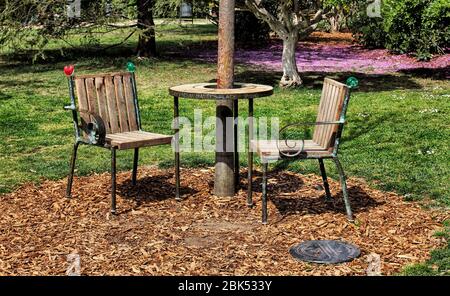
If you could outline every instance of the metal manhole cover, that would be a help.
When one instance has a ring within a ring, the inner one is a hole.
[[[352,260],[360,255],[360,251],[358,247],[354,245],[345,242],[332,240],[314,240],[312,241],[307,241],[294,246],[290,248],[290,254],[295,258],[302,261],[326,264],[334,264],[351,261]]]

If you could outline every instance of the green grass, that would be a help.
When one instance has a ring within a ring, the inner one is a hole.
[[[8,192],[24,182],[65,177],[73,139],[71,117],[62,107],[69,102],[66,79],[62,72],[63,65],[75,62],[78,73],[121,70],[128,60],[134,60],[138,68],[137,75],[143,126],[147,130],[171,134],[172,101],[167,92],[169,86],[182,83],[211,81],[215,79],[216,65],[182,58],[172,52],[182,53],[192,47],[208,46],[215,38],[215,26],[201,25],[185,28],[174,25],[158,26],[159,57],[145,60],[135,60],[131,50],[137,40],[134,36],[122,47],[95,54],[88,50],[64,49],[64,57],[60,55],[58,47],[66,46],[59,41],[51,42],[47,51],[47,61],[32,64],[19,60],[9,52],[2,52],[0,67],[0,192]],[[378,188],[395,191],[413,200],[429,199],[445,206],[450,205],[448,182],[450,178],[449,165],[450,154],[449,115],[448,97],[450,85],[447,81],[416,77],[409,75],[359,75],[361,88],[353,93],[348,113],[348,124],[345,129],[340,154],[348,175],[366,179]],[[256,116],[279,117],[282,125],[290,122],[314,120],[316,110],[319,100],[323,73],[305,73],[305,87],[295,90],[282,90],[277,87],[272,97],[255,101]],[[77,169],[80,175],[109,170],[109,156],[106,150],[81,147]],[[236,68],[238,80],[267,83],[276,86],[279,74],[240,65]],[[142,150],[142,163],[170,163],[172,155],[167,146]],[[194,108],[201,108],[205,117],[214,115],[214,104],[210,102],[181,100],[181,114],[192,119]],[[183,156],[183,165],[212,165],[215,157],[210,153],[189,153]],[[290,170],[305,172],[317,172],[317,165],[314,161],[286,164]],[[102,45],[118,43],[128,32],[121,30],[101,36]],[[131,152],[121,150],[118,165],[121,170],[131,169]],[[330,163],[328,167],[331,177],[337,177],[334,168]],[[336,73],[335,78],[342,79],[351,73]],[[72,43],[76,43],[77,35],[73,35]]]
[[[433,250],[431,253],[431,258],[427,262],[419,264],[411,265],[404,268],[402,275],[423,275],[427,276],[444,275],[450,275],[450,220],[444,221],[444,230],[435,233],[435,236],[444,238],[447,242],[447,246],[441,249]]]

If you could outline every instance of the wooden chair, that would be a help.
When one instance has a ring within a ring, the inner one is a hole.
[[[324,163],[323,159],[333,159],[337,168],[339,174],[347,216],[349,221],[353,221],[353,217],[348,195],[345,175],[341,164],[338,157],[338,151],[350,96],[350,87],[346,85],[325,77],[316,123],[296,123],[288,125],[280,130],[280,136],[286,130],[295,126],[314,126],[314,131],[312,139],[308,140],[252,140],[250,146],[252,151],[256,152],[261,159],[263,166],[262,195],[262,223],[267,224],[267,177],[268,163],[282,159],[317,159],[319,164],[322,177],[327,200],[331,200],[331,195],[327,179]],[[252,173],[249,169],[249,178],[248,197],[251,205],[252,201]],[[346,82],[353,87],[357,87],[358,81],[352,77]],[[252,156],[249,154],[249,163],[252,164]]]
[[[128,72],[103,74],[83,75],[73,75],[74,70],[73,66],[65,66],[64,71],[68,78],[71,104],[64,109],[72,111],[73,121],[75,132],[75,140],[68,179],[66,196],[71,198],[71,193],[74,170],[78,147],[81,144],[93,145],[109,149],[111,153],[111,213],[116,214],[116,150],[129,149],[134,149],[134,158],[132,176],[132,185],[136,184],[139,148],[151,146],[171,144],[172,136],[141,131],[141,121],[134,73],[135,67],[132,63],[128,63]],[[179,199],[179,168],[175,170],[176,187],[176,198]],[[76,107],[75,96],[78,100],[78,108]],[[80,113],[80,125],[78,113]]]

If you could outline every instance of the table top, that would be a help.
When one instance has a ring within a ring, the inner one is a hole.
[[[195,84],[188,84],[170,87],[169,90],[170,95],[175,97],[197,99],[223,100],[226,99],[251,99],[269,96],[273,94],[273,87],[265,85],[246,83],[235,83],[235,88],[231,89],[216,89],[216,83],[197,83]]]

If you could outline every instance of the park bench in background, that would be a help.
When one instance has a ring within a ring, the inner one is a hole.
[[[85,144],[103,147],[111,150],[111,213],[116,214],[116,150],[129,149],[134,149],[134,158],[132,176],[132,185],[136,184],[139,148],[151,146],[171,144],[172,136],[142,131],[134,71],[136,66],[129,62],[127,72],[103,74],[77,75],[73,76],[73,66],[65,66],[64,71],[68,77],[71,101],[71,105],[64,108],[72,111],[75,134],[75,139],[68,180],[66,196],[70,198],[76,157],[79,144]],[[176,198],[179,199],[179,170],[175,169],[176,187]],[[78,100],[78,109],[75,103],[75,96]]]
[[[263,165],[262,196],[262,219],[263,223],[267,223],[267,178],[268,162],[284,159],[318,159],[327,199],[330,200],[331,196],[323,160],[326,159],[333,159],[336,165],[339,175],[342,188],[344,201],[348,219],[353,222],[353,217],[347,192],[346,179],[343,169],[338,157],[338,151],[350,96],[350,87],[346,85],[325,77],[316,123],[296,123],[288,125],[280,130],[280,136],[286,130],[292,127],[299,126],[314,126],[314,131],[312,139],[308,140],[255,140],[251,141],[251,149],[258,154]],[[252,177],[251,172],[249,172],[249,198],[251,201],[252,189],[251,183]],[[350,78],[347,83],[353,87],[357,87],[357,80],[354,78]]]

